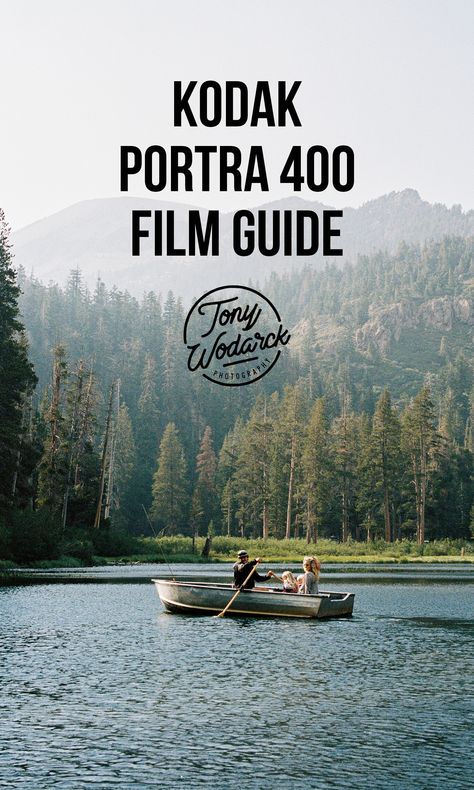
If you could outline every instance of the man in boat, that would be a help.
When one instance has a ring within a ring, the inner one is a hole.
[[[233,565],[234,579],[234,587],[239,588],[243,586],[244,589],[254,589],[256,581],[261,582],[269,580],[274,575],[273,571],[268,571],[266,575],[261,575],[256,571],[253,572],[249,579],[247,579],[252,570],[257,564],[261,562],[261,558],[257,558],[251,561],[249,559],[248,553],[244,550],[240,550],[238,553],[238,561]]]

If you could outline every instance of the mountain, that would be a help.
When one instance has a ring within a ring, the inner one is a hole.
[[[281,254],[266,256],[257,253],[248,257],[237,257],[232,248],[232,214],[222,214],[220,218],[220,253],[218,257],[156,257],[147,250],[135,258],[131,256],[131,210],[143,209],[175,212],[176,242],[180,246],[186,241],[188,211],[194,206],[139,198],[124,197],[83,201],[17,231],[12,237],[16,264],[43,282],[65,283],[71,270],[79,267],[86,283],[93,288],[99,276],[108,283],[139,296],[149,290],[165,293],[170,289],[188,301],[207,289],[232,282],[264,281],[272,271],[282,274],[289,270],[297,270],[309,264],[315,269],[321,269],[328,261],[340,265],[347,261],[355,261],[359,254],[368,254],[378,251],[395,252],[401,242],[416,243],[440,239],[445,235],[474,236],[474,211],[463,212],[460,206],[448,207],[423,201],[415,190],[407,189],[374,199],[357,208],[345,208],[343,219],[334,224],[342,229],[340,240],[345,256],[330,259],[319,254],[309,257],[285,256]],[[273,211],[296,210],[311,210],[321,213],[327,206],[293,197],[259,206],[258,210],[267,210],[267,228]]]
[[[426,243],[422,246],[401,244],[396,254],[379,253],[360,257],[355,265],[347,265],[340,270],[330,267],[319,273],[308,268],[282,277],[273,274],[265,284],[264,291],[276,305],[284,305],[284,316],[292,328],[292,349],[313,371],[336,370],[340,364],[352,381],[367,381],[376,393],[388,386],[395,398],[407,402],[427,379],[439,394],[447,387],[441,371],[461,357],[472,367],[474,332],[474,238],[446,237],[440,241]],[[465,398],[471,385],[465,388]]]

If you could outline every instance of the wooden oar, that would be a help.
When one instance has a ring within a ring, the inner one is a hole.
[[[228,609],[244,587],[255,571],[258,563],[253,566],[253,567],[241,586],[238,589],[224,609],[217,615],[214,617],[223,617]]]

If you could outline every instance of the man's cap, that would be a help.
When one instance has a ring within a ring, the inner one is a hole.
[[[245,550],[239,550],[237,556],[248,556],[248,552]]]

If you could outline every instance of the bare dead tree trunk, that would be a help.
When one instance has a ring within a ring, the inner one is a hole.
[[[294,484],[295,462],[296,440],[295,434],[292,437],[290,465],[290,471],[288,491],[287,509],[286,524],[285,539],[288,540],[291,538],[291,515],[292,511],[293,489]]]
[[[296,541],[299,537],[299,529],[300,515],[298,512],[295,517],[294,532],[294,538]]]
[[[74,457],[77,449],[74,441],[79,412],[80,404],[82,396],[84,369],[84,364],[82,360],[79,363],[77,374],[78,379],[70,428],[69,435],[68,471],[65,490],[64,494],[61,521],[63,531],[66,525],[70,486],[72,481],[72,472]]]
[[[110,426],[115,382],[113,382],[111,386],[108,408],[107,413],[106,425],[100,471],[99,486],[98,500],[94,524],[95,529],[99,528],[101,519],[105,481],[107,458],[107,454],[109,442]]]
[[[89,379],[82,413],[77,445],[77,455],[80,456],[81,451],[86,439],[88,424],[91,408],[93,376],[93,371],[91,370],[89,374]],[[74,475],[74,485],[77,486],[79,482],[79,466],[76,460]]]
[[[388,488],[384,485],[384,511],[385,533],[385,540],[388,544],[392,539],[391,520],[390,505],[388,492]]]
[[[231,535],[232,511],[232,493],[230,480],[229,479],[228,490],[227,516],[227,536],[230,537]]]
[[[308,545],[311,541],[311,514],[309,501],[308,499],[307,506],[306,531],[306,542]]]
[[[425,456],[423,456],[421,466],[421,474],[420,497],[420,513],[419,536],[419,543],[421,546],[424,542],[425,536],[425,519],[426,505],[427,483],[427,471],[426,467],[427,465]]]
[[[120,378],[117,381],[117,409],[116,422],[113,429],[109,462],[106,501],[104,514],[106,519],[109,518],[112,503],[113,493],[114,472],[115,462],[115,452],[117,433],[120,404]]]
[[[341,417],[342,421],[342,514],[341,535],[343,544],[348,541],[350,528],[349,517],[349,495],[348,462],[348,433],[347,420],[348,398],[345,381],[344,381],[342,400],[342,413]]]
[[[268,443],[266,427],[267,421],[267,404],[265,396],[264,407],[264,441],[263,464],[263,512],[262,536],[263,540],[267,540],[269,536],[269,513],[268,490],[268,468],[267,457],[268,459],[267,448]]]

